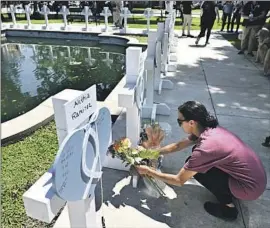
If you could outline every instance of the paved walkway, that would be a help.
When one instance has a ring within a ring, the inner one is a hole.
[[[177,125],[177,106],[188,100],[197,100],[205,104],[209,111],[216,115],[221,125],[227,128],[238,135],[248,144],[252,147],[261,158],[268,174],[268,190],[255,202],[237,202],[240,213],[236,222],[226,222],[208,215],[203,208],[203,203],[208,200],[215,200],[214,196],[203,187],[191,181],[182,187],[171,187],[176,194],[172,199],[162,198],[158,199],[148,196],[142,183],[138,189],[134,189],[129,184],[128,173],[120,171],[105,169],[103,177],[104,189],[104,211],[106,223],[106,227],[126,228],[130,227],[175,228],[208,228],[212,227],[219,228],[265,228],[270,227],[270,179],[270,149],[261,146],[261,142],[270,132],[270,82],[252,62],[243,56],[239,56],[236,49],[219,35],[213,35],[207,47],[194,47],[194,39],[179,39],[178,58],[178,70],[176,74],[171,74],[169,78],[176,84],[174,90],[163,92],[161,96],[156,95],[156,101],[164,101],[171,107],[172,112],[170,117],[158,116],[159,121],[171,123],[173,134],[166,138],[166,143],[175,142],[186,135]],[[185,151],[165,156],[163,171],[175,173],[182,167],[186,158],[190,153],[190,148]],[[124,134],[124,116],[120,116],[120,120],[114,127],[115,137]],[[100,202],[99,189],[98,188],[96,201]]]

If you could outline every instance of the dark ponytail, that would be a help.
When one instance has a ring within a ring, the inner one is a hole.
[[[218,123],[217,119],[213,116],[208,114],[208,116],[206,118],[206,127],[215,128],[218,124]]]
[[[178,111],[183,115],[185,120],[193,120],[199,123],[203,128],[208,128],[206,127],[213,128],[217,127],[218,123],[217,119],[213,116],[209,114],[204,105],[199,102],[195,101],[188,101],[178,107]]]

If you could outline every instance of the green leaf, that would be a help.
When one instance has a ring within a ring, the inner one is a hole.
[[[149,159],[153,160],[151,159],[155,160],[158,159],[159,155],[160,155],[158,150],[155,150],[147,149],[145,150],[141,150],[139,153],[139,157],[143,159],[145,158]]]

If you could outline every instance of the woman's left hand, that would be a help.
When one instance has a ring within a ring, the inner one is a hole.
[[[136,168],[139,173],[139,174],[143,175],[147,175],[149,173],[150,169],[150,167],[143,165],[138,165],[140,166],[136,166]]]

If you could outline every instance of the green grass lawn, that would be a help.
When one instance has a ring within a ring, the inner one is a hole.
[[[36,221],[28,217],[27,216],[24,209],[22,195],[41,175],[49,169],[53,162],[58,149],[58,145],[55,124],[53,120],[51,123],[46,126],[41,128],[23,140],[16,143],[1,147],[2,153],[2,205],[1,220],[3,228],[36,227],[50,227],[44,223]]]
[[[122,35],[120,36],[126,37],[130,37],[135,38],[141,43],[147,44],[147,36],[133,35]]]
[[[147,25],[147,21],[145,17],[137,16],[133,16],[129,18],[128,19],[128,27],[133,28],[138,28],[145,29]],[[194,30],[199,30],[200,28],[200,18],[194,17],[192,20],[192,24],[191,29]],[[156,16],[151,18],[150,23],[150,28],[154,29],[157,28],[157,22],[162,19],[161,18]],[[17,23],[20,24],[27,24],[27,20],[24,19],[24,15],[20,15],[18,18]],[[52,18],[48,20],[50,24],[55,23],[63,23],[63,19],[56,19]],[[45,24],[45,20],[31,20],[32,25],[33,24]],[[178,30],[183,28],[180,24],[180,18],[176,18],[176,29]],[[217,23],[217,20],[214,25],[213,29],[220,29],[221,23]],[[81,22],[77,21],[73,23],[71,24],[83,24],[86,22]],[[110,17],[109,20],[109,24],[112,25],[112,17]],[[100,20],[101,25],[104,24],[104,20]],[[3,15],[6,17],[7,19],[7,15]],[[164,17],[162,20],[164,21]],[[61,15],[58,16],[61,17]],[[8,21],[11,22],[11,20]],[[96,23],[91,23],[94,24]]]

